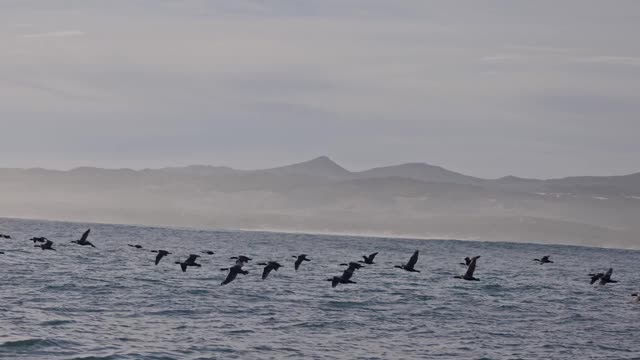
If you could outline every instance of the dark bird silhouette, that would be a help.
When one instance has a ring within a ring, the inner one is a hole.
[[[181,268],[183,272],[186,272],[187,267],[191,266],[200,267],[201,267],[201,264],[196,263],[197,258],[201,256],[193,254],[192,254],[190,254],[188,258],[183,262],[175,262],[176,264],[180,264]]]
[[[479,257],[480,259],[480,256],[476,256],[471,258],[468,268],[465,274],[461,276],[455,276],[455,278],[457,278],[472,281],[478,281],[480,280],[474,277],[473,276],[476,266],[476,262]]]
[[[0,254],[5,254],[5,252],[1,251],[0,250]]]
[[[367,264],[374,264],[373,259],[374,261],[374,259],[378,253],[379,252],[376,252],[369,255],[370,256],[363,255],[363,257],[364,261],[358,261]]]
[[[230,259],[236,259],[236,264],[243,264],[248,262],[252,260],[252,259],[246,256],[242,255],[238,256],[230,257]]]
[[[640,303],[640,295],[639,293],[635,293],[630,296],[634,297],[633,302],[638,303]]]
[[[233,266],[229,268],[224,268],[220,270],[229,270],[229,272],[227,276],[223,282],[222,281],[221,285],[225,285],[231,282],[236,278],[238,274],[242,274],[244,275],[248,274],[248,271],[242,270],[243,262],[235,262],[237,263]]]
[[[335,288],[339,284],[353,284],[357,283],[353,281],[351,279],[355,270],[365,267],[357,262],[351,262],[348,264],[340,264],[343,265],[348,265],[348,267],[341,276],[335,276],[325,280],[332,282],[332,287]]]
[[[91,246],[95,248],[95,246],[90,242],[87,239],[89,235],[90,231],[90,228],[83,233],[83,234],[80,240],[75,240],[70,242],[75,243],[84,246]]]
[[[9,235],[4,234],[0,234],[0,238],[8,239],[12,239],[13,238]]]
[[[277,262],[273,261],[270,261],[266,263],[259,263],[256,265],[261,265],[265,266],[262,275],[262,280],[266,279],[271,271],[277,271],[282,265]]]
[[[157,253],[155,260],[155,266],[156,264],[157,266],[161,259],[171,253],[165,250],[152,250],[151,252]]]
[[[128,244],[129,247],[133,247],[138,249],[142,249],[144,247],[142,246],[137,244],[133,245],[134,244]]]
[[[33,241],[34,245],[36,242],[40,242],[43,243],[47,241],[48,239],[45,237],[33,237],[29,240]]]
[[[397,265],[393,267],[398,268],[411,272],[421,272],[419,271],[414,269],[414,267],[418,260],[419,252],[420,251],[416,250],[411,257],[407,264],[403,265]]]
[[[47,241],[43,244],[39,245],[34,245],[34,247],[39,247],[43,250],[51,250],[56,251],[56,249],[52,248],[53,244],[53,242],[49,240],[45,240]]]
[[[294,264],[294,269],[297,271],[303,261],[310,261],[310,259],[308,259],[306,254],[301,254],[297,256],[294,256],[292,257],[297,259]]]
[[[210,255],[212,255],[215,253],[212,251],[202,251],[202,253]]]
[[[549,260],[549,257],[551,256],[543,256],[542,258],[538,259],[534,259],[534,261],[536,261],[540,263],[541,265],[547,263],[553,263],[553,261]]]
[[[469,257],[465,257],[464,260],[465,262],[464,263],[460,263],[460,265],[464,265],[467,266],[470,264],[471,260],[471,258]]]
[[[591,276],[591,282],[589,283],[593,284],[597,281],[599,281],[599,285],[604,285],[608,283],[616,283],[619,281],[611,280],[611,276],[613,271],[612,267],[611,269],[610,267],[606,273],[593,273],[588,275]]]

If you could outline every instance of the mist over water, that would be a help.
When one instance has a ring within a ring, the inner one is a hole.
[[[257,359],[308,358],[321,359],[450,358],[497,359],[571,359],[588,357],[595,359],[632,359],[640,357],[640,346],[637,340],[640,305],[631,303],[630,294],[639,288],[637,277],[640,272],[637,251],[565,246],[461,241],[434,241],[251,232],[204,231],[143,227],[0,219],[0,232],[12,234],[15,239],[0,241],[0,265],[3,269],[0,291],[0,359],[201,359],[218,358]],[[358,284],[337,286],[334,290],[325,279],[343,272],[340,262],[353,261],[377,250],[376,265],[367,265],[352,277]],[[245,268],[251,272],[226,286],[219,286],[226,273],[218,269],[233,264],[229,257],[242,254],[254,258]],[[481,282],[468,282],[452,278],[466,269],[458,264],[466,255],[481,255],[476,272]],[[612,265],[617,283],[601,287],[590,287],[587,272],[604,270]],[[201,254],[201,267],[182,272],[174,261],[204,250],[214,250],[216,255]],[[255,262],[277,260],[286,266],[264,281],[260,279],[261,269]],[[415,249],[420,249],[419,273],[409,273],[392,267],[406,262]],[[42,251],[27,240],[32,236],[45,236],[56,242],[57,252]],[[92,230],[90,239],[98,249],[69,244],[90,226]],[[292,256],[305,252],[313,260],[294,272]],[[155,266],[152,249],[165,249],[174,253]],[[541,266],[531,259],[550,254],[555,263]],[[131,249],[128,244],[142,244],[146,250]]]

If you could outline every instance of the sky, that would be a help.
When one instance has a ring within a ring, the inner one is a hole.
[[[545,0],[393,1],[369,0],[180,1],[160,0],[0,0],[0,167],[40,167],[62,169],[84,166],[144,168],[196,164],[226,165],[249,169],[282,165],[326,155],[351,170],[408,162],[425,162],[475,176],[494,177],[509,175],[544,178],[568,176],[626,174],[640,171],[640,21],[640,1]]]

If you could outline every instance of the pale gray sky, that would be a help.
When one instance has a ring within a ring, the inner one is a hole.
[[[404,162],[425,161],[476,176],[495,177],[510,174],[535,177],[553,177],[582,174],[620,174],[640,171],[640,1],[543,0],[395,1],[361,0],[283,1],[55,0],[0,0],[0,167],[29,167],[68,168],[83,165],[138,168],[199,163],[251,168],[285,164],[325,154],[353,170]]]

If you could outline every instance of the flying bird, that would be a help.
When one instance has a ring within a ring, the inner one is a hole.
[[[365,267],[357,262],[351,262],[341,276],[335,276],[325,280],[332,282],[332,287],[335,288],[339,284],[354,284],[357,282],[352,281],[351,278],[355,270]],[[348,264],[340,264],[342,265],[346,265]]]
[[[191,266],[200,267],[201,267],[201,264],[196,263],[197,258],[201,256],[193,254],[192,254],[190,254],[188,258],[183,262],[175,262],[176,264],[180,264],[181,268],[183,272],[186,272],[187,267]]]
[[[142,249],[143,247],[142,245],[134,244],[136,245],[130,244],[128,244],[129,247],[133,247],[138,249]]]
[[[411,272],[420,272],[419,270],[415,270],[414,267],[418,260],[419,252],[417,249],[413,254],[408,262],[404,265],[397,265],[393,267],[398,268]]]
[[[236,259],[236,264],[243,264],[248,262],[252,260],[252,259],[246,256],[242,255],[238,256],[230,257],[230,259]]]
[[[605,285],[608,283],[616,283],[619,281],[611,280],[611,276],[613,271],[612,267],[611,269],[610,267],[606,273],[593,273],[588,275],[591,276],[591,282],[589,283],[593,284],[598,281],[599,281],[599,285]]]
[[[212,255],[215,253],[212,251],[202,251],[202,253],[210,255]]]
[[[536,261],[540,263],[541,265],[547,263],[553,263],[553,261],[549,260],[549,257],[551,256],[543,256],[542,258],[538,259],[534,259],[534,261]]]
[[[474,277],[473,276],[476,266],[476,262],[479,257],[480,259],[480,256],[475,256],[470,259],[470,262],[467,270],[465,274],[461,276],[455,276],[455,278],[457,278],[472,281],[478,281],[480,280]]]
[[[310,261],[310,259],[308,259],[306,254],[301,254],[297,256],[294,256],[292,257],[297,259],[294,264],[294,269],[297,271],[304,260],[305,261]]]
[[[262,279],[265,280],[268,276],[271,271],[277,271],[282,265],[277,262],[273,261],[270,261],[266,263],[259,263],[256,265],[261,265],[265,266],[262,275]]]
[[[52,248],[53,244],[55,244],[51,241],[49,240],[45,240],[47,241],[43,244],[39,245],[34,245],[34,247],[39,247],[43,250],[51,250],[56,251],[56,249]]]
[[[75,243],[84,246],[90,246],[95,248],[95,246],[90,242],[87,239],[89,235],[90,231],[90,228],[83,233],[83,234],[80,240],[75,240],[70,242]]]
[[[34,245],[36,242],[40,242],[42,243],[46,242],[47,238],[45,237],[33,237],[29,240],[33,241]]]
[[[165,250],[152,250],[151,252],[157,253],[155,260],[155,266],[156,264],[157,266],[161,259],[171,253]]]
[[[374,264],[373,259],[374,261],[374,259],[378,253],[379,252],[376,252],[369,255],[370,256],[363,255],[363,257],[364,261],[358,261],[367,264]]]
[[[229,270],[229,272],[227,276],[223,282],[222,281],[221,285],[225,285],[231,282],[236,278],[238,274],[242,274],[244,275],[248,274],[248,271],[242,270],[243,262],[238,263],[237,261],[236,264],[229,268],[225,268],[220,270]]]
[[[0,234],[0,238],[8,239],[12,239],[13,238],[9,235],[4,234]]]

